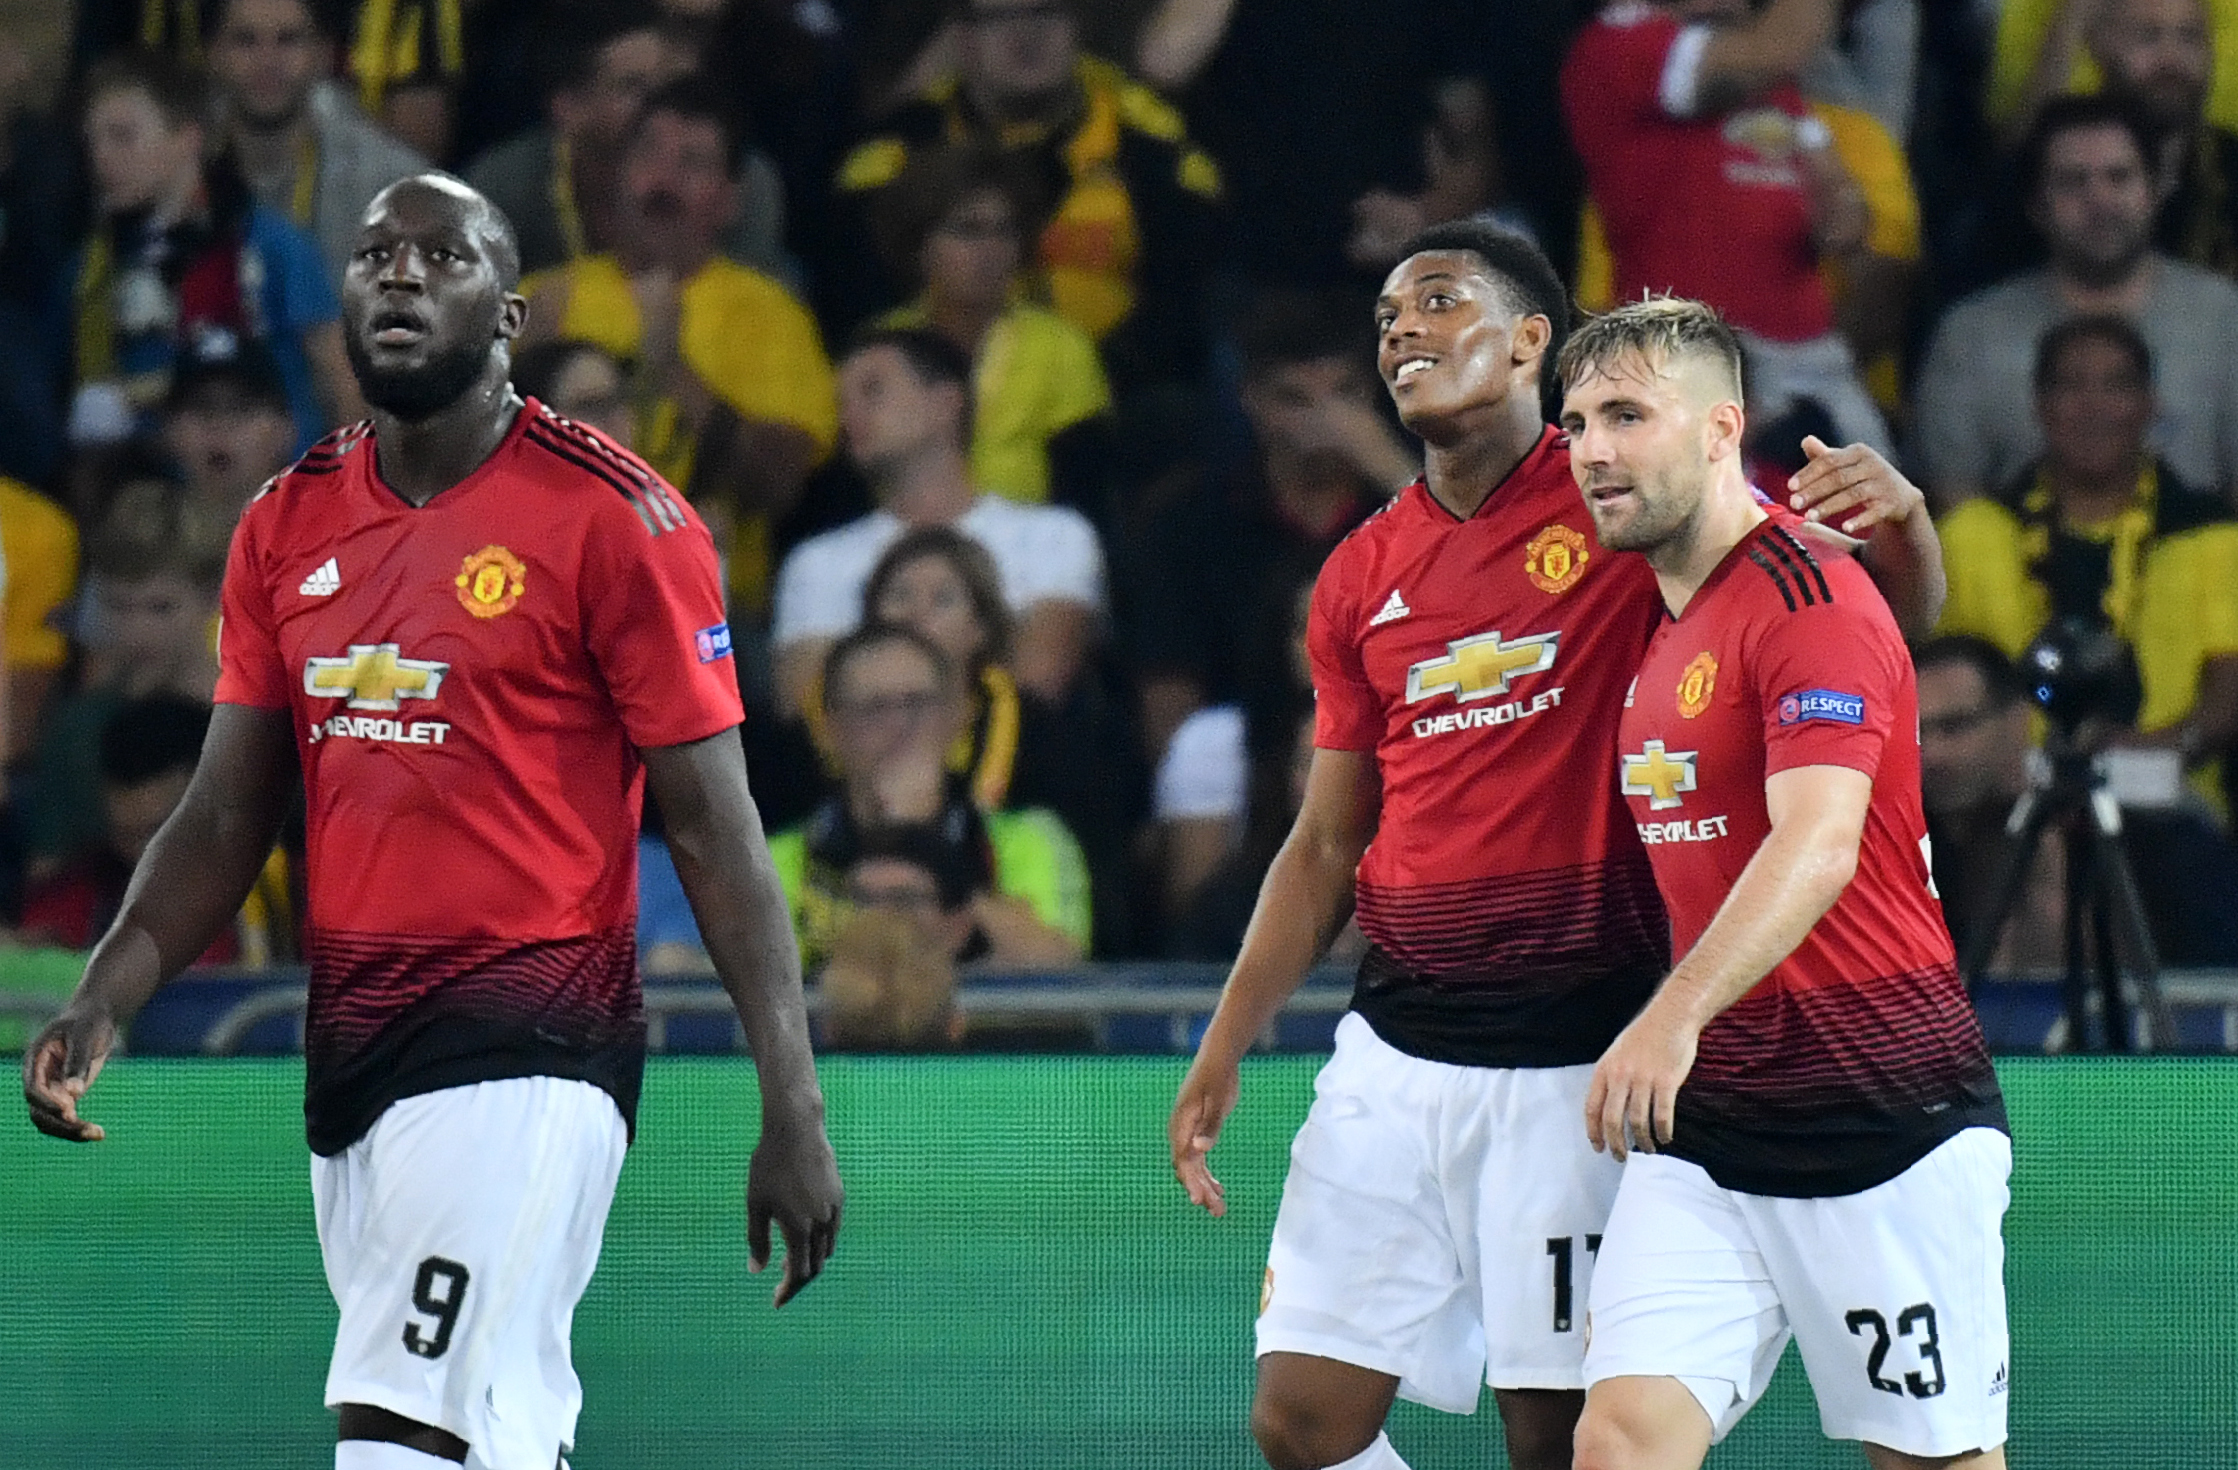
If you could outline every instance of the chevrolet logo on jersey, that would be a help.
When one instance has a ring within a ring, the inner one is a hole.
[[[372,645],[349,645],[347,657],[307,659],[304,680],[305,693],[317,698],[347,698],[347,709],[398,711],[402,699],[434,699],[448,668],[447,663],[400,658],[398,644],[384,643]]]
[[[1551,670],[1556,658],[1559,632],[1549,632],[1505,643],[1497,630],[1449,642],[1447,654],[1411,665],[1408,671],[1405,699],[1410,704],[1450,690],[1458,702],[1465,703],[1507,693],[1512,678]]]
[[[1621,792],[1627,796],[1646,796],[1650,798],[1650,810],[1666,810],[1684,805],[1680,794],[1697,790],[1697,751],[1667,752],[1662,739],[1647,740],[1640,754],[1623,756],[1621,762]]]

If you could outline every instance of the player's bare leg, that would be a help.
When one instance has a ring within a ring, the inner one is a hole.
[[[1582,1390],[1498,1389],[1494,1392],[1503,1427],[1507,1454],[1512,1470],[1571,1470],[1574,1435],[1586,1399]]]
[[[1713,1426],[1699,1399],[1675,1377],[1623,1376],[1601,1380],[1589,1389],[1575,1436],[1575,1470],[1699,1470],[1710,1447]]]
[[[1868,1442],[1863,1447],[1867,1461],[1873,1470],[2005,1470],[2005,1457],[2002,1447],[1983,1451],[1969,1451],[1955,1456],[1939,1457],[1924,1457],[1907,1454]]]
[[[466,1442],[448,1432],[377,1407],[360,1404],[339,1405],[337,1470],[361,1470],[349,1462],[354,1453],[364,1470],[406,1470],[410,1454],[431,1462],[463,1463],[469,1450]]]
[[[1257,1382],[1249,1425],[1271,1470],[1320,1470],[1345,1465],[1376,1445],[1400,1383],[1396,1377],[1332,1359],[1272,1351],[1257,1359]],[[1403,1470],[1403,1462],[1389,1451],[1386,1464],[1360,1470]]]

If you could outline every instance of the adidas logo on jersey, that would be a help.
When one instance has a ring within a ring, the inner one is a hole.
[[[331,596],[341,589],[341,580],[337,560],[330,557],[299,585],[299,592],[305,596],[318,597]]]
[[[1369,627],[1378,626],[1411,615],[1411,609],[1404,601],[1399,591],[1394,589],[1383,606],[1370,620]]]
[[[1991,1397],[2007,1392],[2009,1385],[2007,1365],[2000,1363],[1988,1392]]]

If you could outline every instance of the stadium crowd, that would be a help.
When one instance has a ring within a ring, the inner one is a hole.
[[[0,911],[22,944],[86,948],[113,916],[135,859],[182,791],[209,714],[218,586],[233,521],[267,476],[360,412],[335,294],[363,206],[383,184],[432,162],[501,204],[519,232],[531,320],[514,368],[518,388],[633,449],[689,496],[723,547],[751,776],[810,961],[828,963],[835,1041],[946,1045],[961,1029],[944,997],[959,962],[1061,967],[1084,957],[1229,958],[1298,801],[1313,702],[1302,653],[1307,592],[1323,556],[1421,468],[1376,376],[1371,303],[1403,240],[1434,220],[1485,214],[1541,243],[1587,310],[1661,290],[1709,301],[1743,337],[1757,479],[1776,489],[1813,435],[1888,449],[1937,509],[1951,589],[1940,629],[1916,650],[1935,872],[1955,931],[1979,919],[2040,729],[2014,660],[2054,616],[2094,619],[2134,648],[2144,697],[2133,726],[2099,733],[2167,775],[2128,828],[2166,961],[2238,964],[2238,859],[2229,837],[2238,729],[2238,0],[1470,0],[361,0],[0,0],[0,551],[4,551],[8,775]],[[283,844],[215,963],[292,960],[300,864]],[[649,810],[640,937],[649,970],[705,966]],[[1997,950],[2007,969],[2055,963],[2064,880],[2047,845]]]

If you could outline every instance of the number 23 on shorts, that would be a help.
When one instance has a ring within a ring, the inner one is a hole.
[[[1903,1309],[1896,1317],[1896,1336],[1916,1340],[1921,1367],[1933,1370],[1930,1377],[1918,1371],[1907,1371],[1900,1382],[1882,1375],[1893,1344],[1888,1319],[1877,1309],[1861,1308],[1850,1311],[1844,1319],[1852,1334],[1865,1338],[1869,1331],[1871,1343],[1865,1371],[1873,1389],[1901,1397],[1908,1390],[1913,1398],[1928,1399],[1944,1393],[1947,1383],[1941,1354],[1935,1307],[1930,1303],[1920,1303]]]

